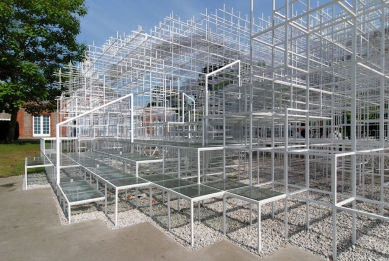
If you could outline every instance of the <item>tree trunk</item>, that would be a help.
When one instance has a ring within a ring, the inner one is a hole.
[[[6,143],[13,143],[14,141],[15,133],[17,118],[17,114],[19,110],[19,108],[14,107],[11,112],[11,120],[9,126],[7,137],[6,141],[8,142]]]

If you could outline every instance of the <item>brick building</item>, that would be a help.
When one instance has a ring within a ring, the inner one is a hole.
[[[17,117],[17,121],[19,125],[19,138],[29,138],[52,137],[56,137],[55,128],[57,121],[57,112],[49,113],[43,113],[39,115],[33,116],[29,114],[23,109],[21,108],[18,113]],[[10,114],[4,113],[0,113],[0,120],[5,121],[10,121]]]

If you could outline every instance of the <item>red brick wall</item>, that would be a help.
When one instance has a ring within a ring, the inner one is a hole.
[[[19,125],[19,137],[25,137],[25,133],[24,120],[24,110],[22,109],[21,108],[18,112],[17,117],[17,121]]]
[[[17,120],[19,124],[19,138],[32,138],[33,136],[33,116],[24,111],[24,109],[20,109],[17,116]],[[51,138],[56,136],[55,129],[57,119],[56,114],[57,113],[50,113],[50,134]],[[41,113],[44,114],[48,114],[46,113]]]

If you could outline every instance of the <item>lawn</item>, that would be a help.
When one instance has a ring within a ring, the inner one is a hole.
[[[0,144],[0,178],[4,178],[6,177],[20,175],[24,174],[24,170],[25,160],[26,157],[32,157],[40,155],[40,146],[39,141],[33,142],[27,142],[19,141],[12,144]],[[30,169],[29,173],[34,171],[42,171],[42,169],[38,170],[39,169]]]

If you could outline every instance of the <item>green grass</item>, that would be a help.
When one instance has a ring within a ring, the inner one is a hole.
[[[32,157],[40,155],[40,146],[39,141],[33,142],[24,142],[20,141],[12,144],[0,144],[0,178],[4,178],[7,177],[20,175],[24,174],[24,170],[25,160],[26,157]],[[29,173],[34,172],[40,172],[44,170],[43,167],[39,169],[29,169]]]

